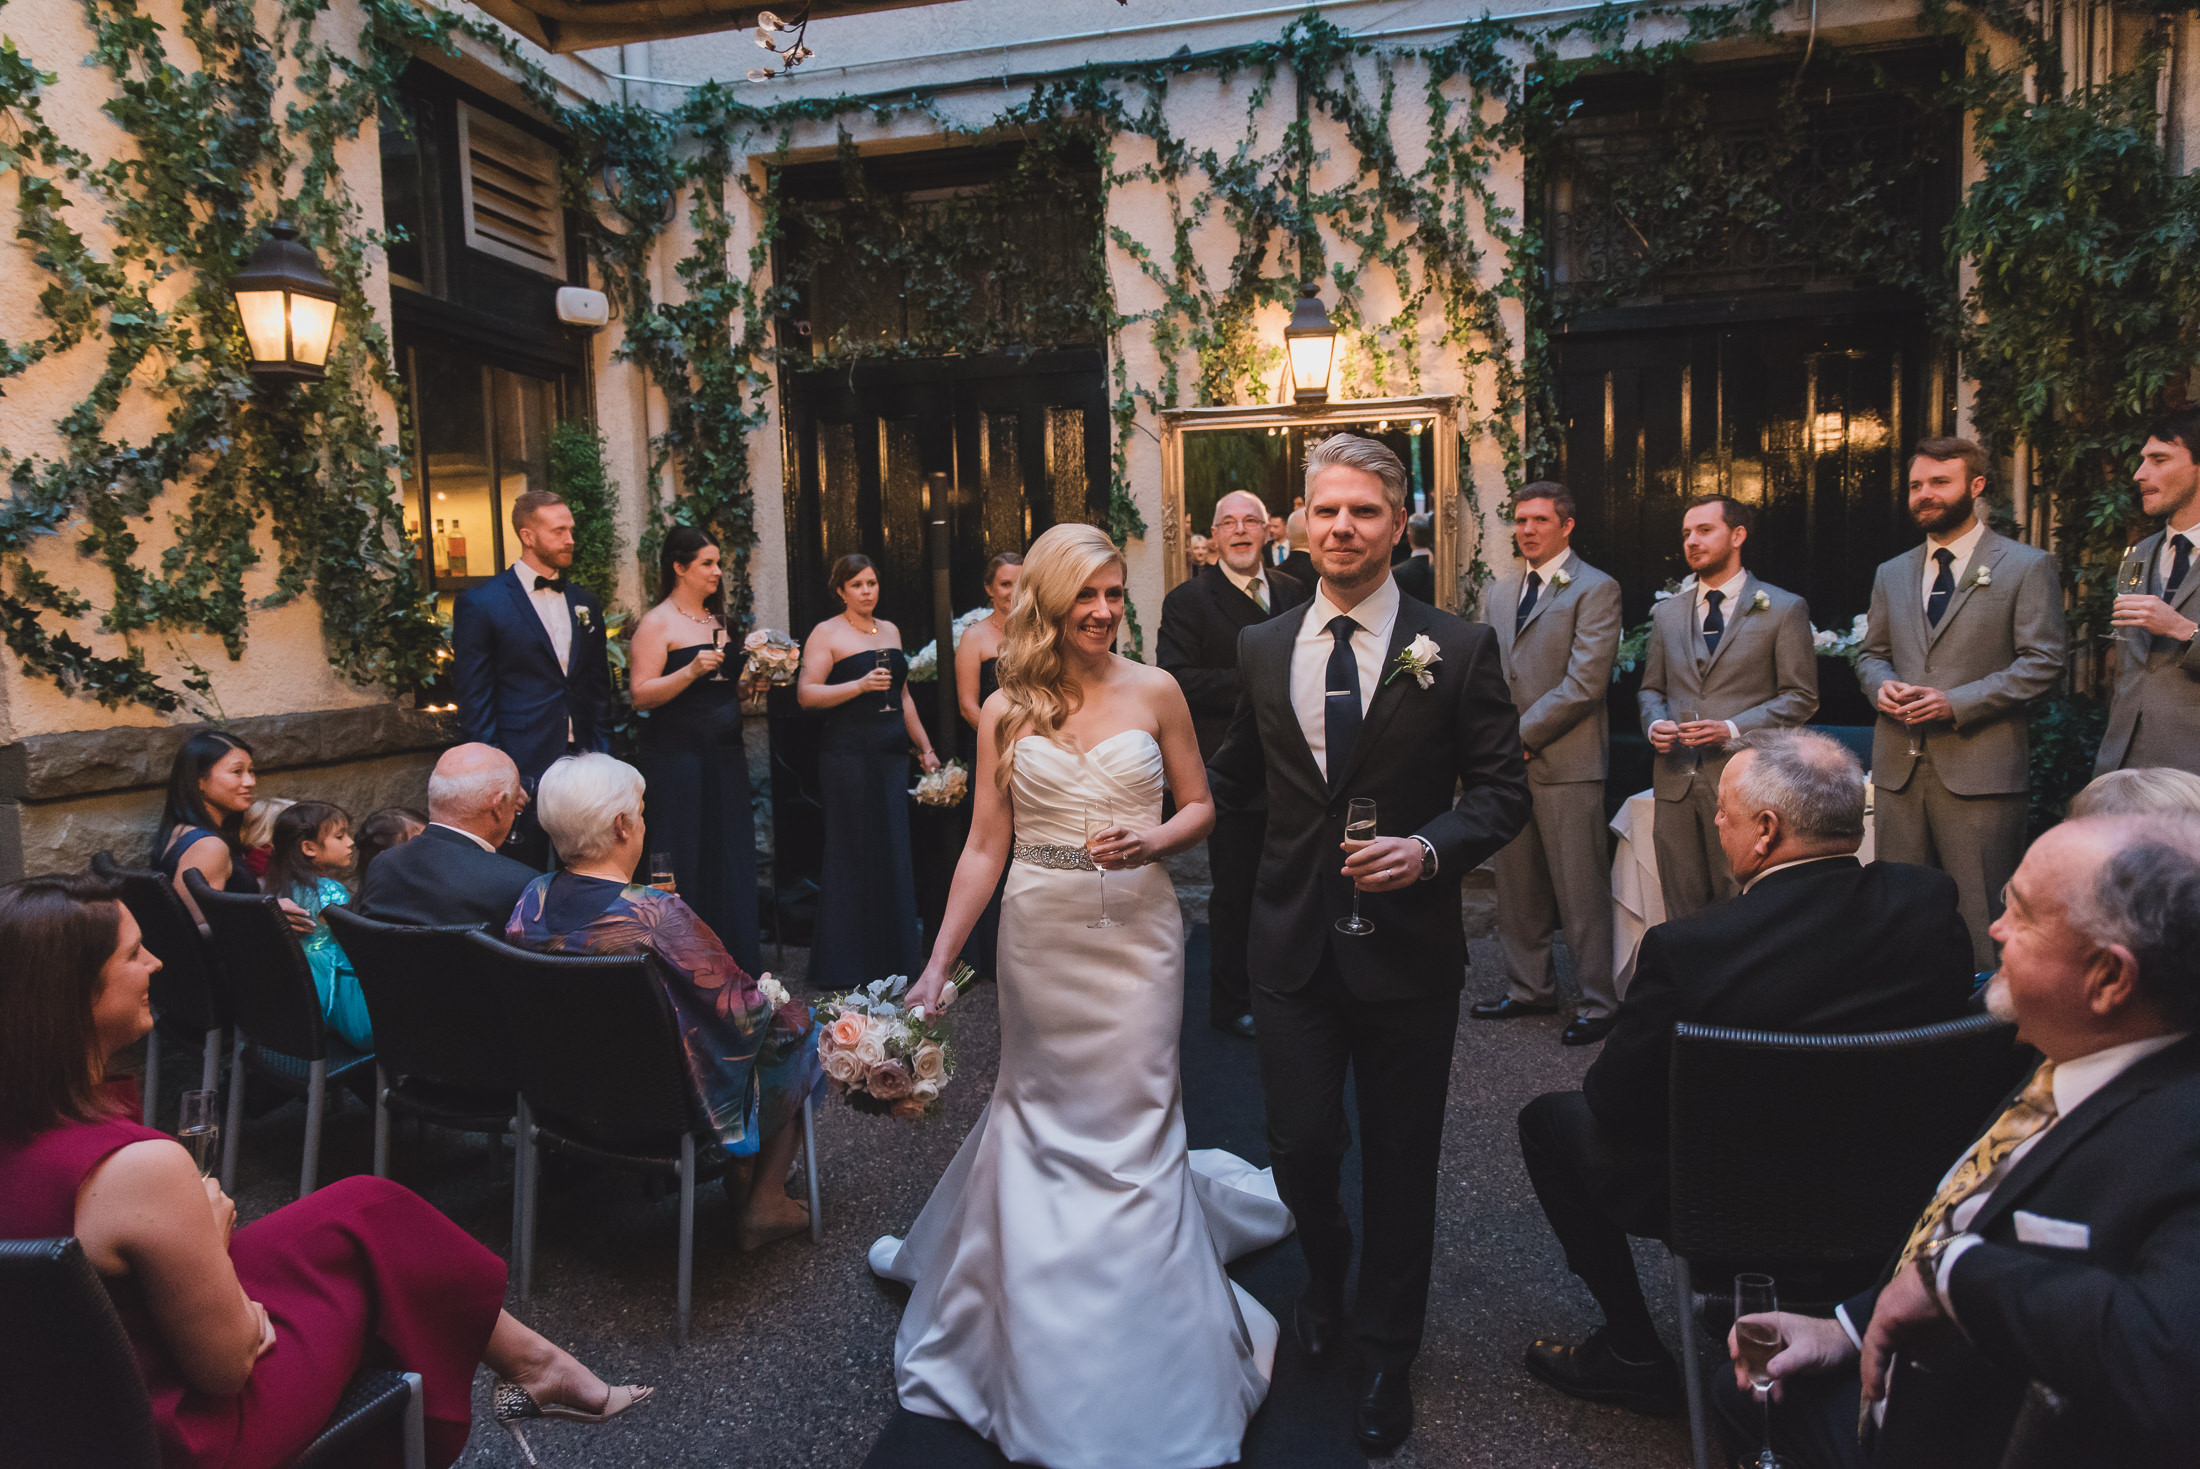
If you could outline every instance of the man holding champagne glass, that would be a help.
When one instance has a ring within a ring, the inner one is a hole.
[[[2200,471],[2193,454],[2200,441],[2200,411],[2186,409],[2153,424],[2134,477],[2145,514],[2160,519],[2163,527],[2128,550],[2120,568],[2112,617],[2115,675],[2108,722],[2096,764],[2095,776],[2119,769],[2166,767],[2200,773],[2200,612],[2194,593],[2200,577],[2192,573],[2193,552],[2200,543]]]

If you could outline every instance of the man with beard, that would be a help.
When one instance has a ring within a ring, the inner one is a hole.
[[[1941,867],[1955,878],[1978,969],[1994,968],[1994,946],[1988,930],[2000,907],[2000,895],[2022,856],[2027,820],[2029,703],[2055,687],[2067,653],[2063,598],[2054,560],[2047,552],[2001,536],[1986,526],[1979,507],[1986,488],[1985,455],[1976,444],[1960,438],[1927,438],[1917,445],[1910,467],[1909,506],[1927,541],[1877,568],[1859,672],[1863,691],[1879,711],[1873,745],[1876,854],[1880,859]]]
[[[1308,601],[1312,587],[1264,565],[1265,506],[1257,496],[1240,490],[1223,496],[1215,506],[1210,544],[1217,558],[1169,592],[1164,602],[1157,642],[1158,665],[1177,678],[1190,709],[1202,757],[1210,760],[1222,743],[1239,698],[1238,645],[1241,630]],[[1219,812],[1209,837],[1210,1023],[1248,1038],[1253,1036],[1246,955],[1252,898],[1266,824],[1265,801],[1257,798],[1244,809]]]
[[[2193,453],[2200,444],[2200,410],[2186,409],[2153,425],[2134,476],[2145,513],[2162,521],[2162,528],[2128,551],[2119,572],[2112,624],[2116,630],[2115,681],[2108,723],[2096,765],[2096,776],[2120,769],[2171,767],[2200,775],[2200,626],[2194,592],[2200,577],[2190,574],[2194,548],[2200,541],[2200,470]]]

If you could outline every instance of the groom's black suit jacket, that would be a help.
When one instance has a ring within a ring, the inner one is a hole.
[[[1231,728],[1208,767],[1220,807],[1241,810],[1266,795],[1269,820],[1254,899],[1248,966],[1254,983],[1287,993],[1304,987],[1330,945],[1350,993],[1362,1000],[1398,1000],[1454,993],[1464,984],[1465,944],[1460,912],[1459,880],[1521,832],[1529,807],[1517,713],[1500,666],[1495,634],[1402,593],[1379,683],[1350,753],[1332,779],[1325,779],[1305,741],[1289,688],[1293,647],[1305,614],[1297,610],[1245,629],[1240,638],[1241,695]],[[1360,907],[1375,932],[1358,938],[1334,933],[1333,923],[1351,907],[1351,885],[1342,875],[1345,810],[1355,796],[1375,800],[1381,835],[1425,837],[1439,857],[1438,877],[1391,893],[1362,893]],[[1396,669],[1398,654],[1420,633],[1434,639],[1439,651],[1430,688]]]

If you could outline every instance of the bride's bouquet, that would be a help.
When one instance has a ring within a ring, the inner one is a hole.
[[[920,804],[938,807],[952,807],[961,803],[968,793],[969,768],[959,759],[953,759],[931,772],[922,775],[908,794]]]
[[[821,997],[814,1012],[820,1025],[819,1058],[831,1088],[859,1112],[913,1120],[935,1115],[941,1094],[953,1074],[948,1030],[940,1018],[903,1003],[911,981],[897,974],[848,992]],[[943,1011],[974,976],[968,965],[957,965],[940,1000]]]

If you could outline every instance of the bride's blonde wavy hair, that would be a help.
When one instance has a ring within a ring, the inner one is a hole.
[[[1103,531],[1083,523],[1064,523],[1045,531],[1030,547],[1010,608],[996,668],[997,682],[1008,703],[996,726],[997,780],[1005,789],[1012,774],[1016,741],[1027,734],[1050,738],[1082,704],[1082,690],[1067,668],[1063,650],[1064,626],[1075,608],[1078,592],[1098,570],[1111,563],[1128,573],[1124,555]]]

